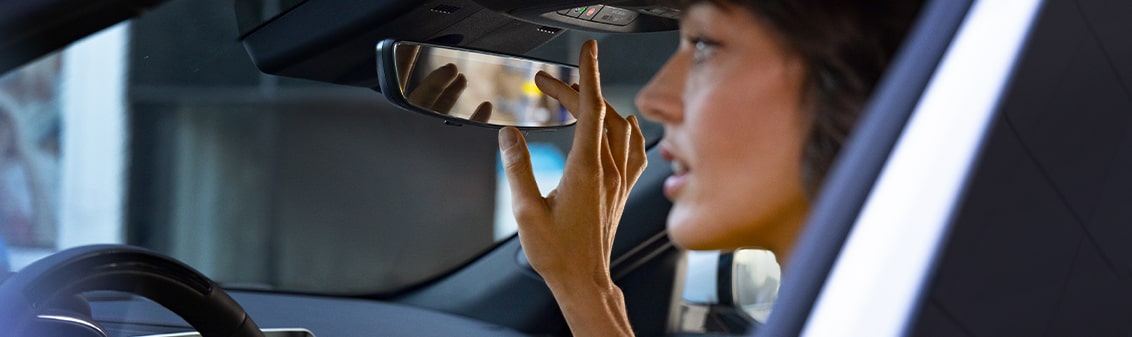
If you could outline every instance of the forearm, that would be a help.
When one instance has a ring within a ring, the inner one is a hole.
[[[580,337],[593,336],[633,336],[633,332],[628,321],[623,295],[620,289],[610,281],[600,279],[587,282],[547,282],[574,336]]]

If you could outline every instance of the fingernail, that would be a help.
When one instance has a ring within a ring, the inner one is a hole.
[[[551,79],[553,78],[549,73],[539,70],[536,74],[537,77],[548,78],[546,79]]]
[[[511,127],[506,127],[501,129],[499,133],[499,144],[500,150],[506,150],[513,146],[517,142],[517,138],[514,132],[515,129]]]

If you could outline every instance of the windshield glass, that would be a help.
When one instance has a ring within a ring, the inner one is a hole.
[[[15,270],[59,249],[94,243],[125,243],[147,247],[180,259],[220,282],[232,287],[338,294],[388,294],[446,273],[515,234],[508,190],[497,158],[496,131],[487,128],[445,126],[440,120],[395,108],[372,89],[328,84],[263,74],[255,68],[240,42],[230,0],[172,1],[130,22],[120,24],[0,77],[0,242],[0,267]],[[602,45],[603,92],[621,114],[637,113],[632,103],[636,92],[666,59],[641,55],[668,55],[676,45],[677,33],[602,35],[569,32],[528,55],[574,65],[581,42],[597,38]],[[529,134],[536,175],[544,192],[556,186],[573,132],[569,129]],[[645,123],[645,134],[651,144],[660,137],[659,127]]]

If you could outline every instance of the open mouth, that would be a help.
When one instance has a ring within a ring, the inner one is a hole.
[[[686,183],[689,171],[689,166],[678,158],[662,143],[660,153],[663,159],[670,162],[673,174],[665,179],[663,192],[669,200],[674,200]]]

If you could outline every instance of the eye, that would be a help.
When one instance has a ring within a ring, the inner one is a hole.
[[[693,50],[693,63],[698,64],[707,61],[715,52],[719,44],[712,40],[700,37],[691,39]]]

